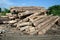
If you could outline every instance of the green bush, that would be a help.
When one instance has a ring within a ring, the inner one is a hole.
[[[50,15],[51,14],[60,16],[60,5],[55,5],[48,8],[48,13],[46,14]]]
[[[1,10],[1,17],[3,15],[4,16],[7,14],[5,13],[10,13],[10,10],[5,8],[3,9],[5,10]]]

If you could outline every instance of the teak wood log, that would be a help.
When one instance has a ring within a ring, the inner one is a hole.
[[[54,23],[53,21],[50,21],[48,24],[44,25],[45,26],[40,29],[42,30],[38,32],[38,34],[42,34],[40,33],[45,34],[48,28],[49,30],[52,25],[49,25],[53,22]],[[52,19],[55,20],[57,19]],[[50,27],[49,28],[49,26],[50,26]]]
[[[9,19],[14,19],[18,17],[17,14],[12,14],[12,16],[9,16]]]
[[[28,21],[30,17],[33,17],[39,14],[42,14],[40,13],[35,13],[31,15],[24,19],[19,21],[18,24],[22,22],[24,22]]]
[[[27,22],[25,21],[33,20],[29,18],[34,18],[34,17],[39,15],[40,14],[42,13],[35,13],[22,20],[17,23],[23,22]]]
[[[35,13],[31,15],[24,19],[33,18],[35,16],[39,15],[40,14],[42,13]]]
[[[8,23],[16,23],[18,21],[16,20],[11,20],[13,21],[8,21]]]
[[[50,29],[55,23],[59,18],[57,18],[52,21],[45,27],[43,29],[39,30],[38,34],[42,35],[46,33],[46,31]]]
[[[27,33],[29,33],[29,34],[35,31],[35,28],[34,27],[31,27],[27,30],[28,32]],[[29,30],[29,31],[28,30]]]
[[[55,18],[58,18],[56,17],[51,16],[53,17],[49,18],[50,19],[46,21],[37,26],[36,28],[38,28],[38,29],[47,24]]]
[[[22,20],[23,22],[27,22],[31,19],[27,18]]]
[[[32,22],[36,21],[36,19],[33,19],[37,17],[38,19],[44,17],[45,16],[47,15],[37,16],[36,16],[32,14],[32,15],[24,19],[23,18],[23,22],[31,21]],[[33,17],[32,18],[32,16],[33,16]],[[39,17],[40,18],[38,18],[38,17]]]
[[[23,32],[29,34],[35,31],[35,28],[31,26],[32,27],[30,27],[24,30],[27,30],[25,31]]]
[[[44,23],[42,22],[49,20],[47,19],[52,17],[52,15],[51,15],[49,16],[48,16],[39,20],[38,20],[34,22],[33,21],[34,26],[38,26],[40,23]]]
[[[10,21],[3,21],[3,23],[7,23],[12,24],[17,22],[17,20],[12,20]]]
[[[46,17],[46,15],[42,15],[40,16],[36,16],[29,18],[31,22],[34,22],[45,17]]]
[[[28,16],[26,15],[34,14],[28,11],[27,11],[23,13],[19,13],[18,16],[20,18],[24,16]]]
[[[54,19],[53,17],[52,18],[50,18],[50,20],[44,22],[39,25],[36,27],[37,28],[35,32],[29,34],[36,34],[38,31],[47,26],[46,25],[48,25],[48,24],[52,19]],[[56,18],[56,17],[55,17]]]
[[[17,27],[26,26],[31,26],[33,24],[30,22],[23,22],[19,24],[18,23]]]
[[[40,15],[42,16],[38,16],[36,19],[35,18],[33,22],[38,21],[40,19],[47,17],[46,15]]]
[[[30,27],[32,26],[24,26],[26,27],[22,27],[21,26],[20,31],[22,31],[29,28]]]

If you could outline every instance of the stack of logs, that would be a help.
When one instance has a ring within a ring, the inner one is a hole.
[[[35,13],[31,15],[24,19],[19,21],[17,25],[17,28],[21,30],[20,31],[26,34],[31,34],[29,35],[38,34],[42,35],[46,33],[46,31],[50,29],[56,22],[59,18],[58,16],[54,16],[50,15],[49,16],[45,15],[41,15],[41,13]]]
[[[7,22],[5,20],[5,24],[6,23],[12,24],[11,25],[16,27],[16,29],[21,30],[19,31],[23,34],[35,35],[34,34],[42,35],[46,33],[57,21],[59,18],[58,16],[49,15],[49,16],[42,13],[44,12],[36,13],[32,13],[28,11],[27,11],[23,13],[19,13],[18,16],[19,17],[13,20],[11,20]],[[42,14],[43,14],[43,15],[42,16]]]

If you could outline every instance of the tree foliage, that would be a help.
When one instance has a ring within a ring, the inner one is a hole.
[[[2,12],[9,13],[10,13],[10,10],[5,8],[4,7],[4,11]]]
[[[6,13],[10,13],[10,10],[6,8],[5,7],[2,11],[1,9],[1,15],[6,15]]]
[[[60,16],[60,5],[55,5],[48,8],[48,14],[51,14]]]

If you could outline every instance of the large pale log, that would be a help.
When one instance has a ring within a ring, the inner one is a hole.
[[[33,24],[30,22],[23,22],[19,24],[18,23],[17,27],[25,26],[29,26]]]
[[[24,16],[28,16],[26,15],[34,14],[28,11],[27,11],[23,13],[19,13],[18,16],[20,18]]]
[[[31,20],[29,21],[34,22],[42,18],[46,17],[46,15],[42,15],[40,16],[36,16],[29,18],[23,19],[23,21],[28,21]]]
[[[40,29],[40,31],[37,33],[40,34],[40,33],[45,34],[47,30],[50,29],[51,26],[53,26],[51,25],[53,23],[56,24],[54,22],[56,22],[58,19],[55,19],[52,21],[52,20],[47,24],[46,25],[42,26],[42,28]],[[53,22],[53,21],[55,21]],[[49,27],[50,26],[50,27]]]
[[[33,17],[38,15],[42,13],[35,13],[33,14],[26,18],[26,19],[29,18],[33,18]]]
[[[19,21],[18,24],[22,22],[24,22],[29,20],[29,18],[31,18],[37,15],[42,14],[40,13],[35,13],[31,15],[24,19]]]
[[[34,16],[38,16],[42,13],[35,13],[32,15],[28,17],[30,18],[34,18]]]
[[[3,23],[8,23],[8,21],[3,21]]]
[[[17,23],[14,23],[13,26],[17,26]]]
[[[49,23],[48,24],[48,25],[43,28],[40,29],[42,30],[39,30],[38,34],[43,35],[44,33],[45,35],[46,31],[50,29],[55,23],[59,18],[57,18],[53,20]],[[41,33],[42,33],[43,34],[41,34]]]
[[[24,22],[27,22],[31,19],[28,18],[26,19],[21,20]]]
[[[33,17],[29,18],[32,23],[37,21],[38,20],[43,18],[47,16],[46,15],[43,15],[39,16],[35,16],[32,18]]]
[[[44,23],[42,22],[49,20],[47,19],[52,17],[52,15],[51,15],[49,16],[48,16],[44,18],[38,20],[34,22],[33,21],[34,26],[38,26],[40,23]]]
[[[23,22],[30,22],[28,20],[30,19],[26,18],[28,19],[24,18],[26,19],[19,20],[18,24],[19,24]]]
[[[42,13],[33,13],[35,14],[28,12],[24,12],[26,13],[19,13],[18,16],[22,17],[20,16],[24,16],[29,14],[33,14],[30,16],[26,18],[28,18],[33,17]]]
[[[20,31],[22,31],[27,29],[32,26],[24,26],[26,27],[22,27],[21,26]]]
[[[27,11],[23,13],[23,16],[31,14],[34,14],[32,13],[33,12]]]
[[[8,23],[16,23],[18,21],[16,20],[11,20],[13,21],[8,21]]]
[[[35,15],[37,14],[33,14],[24,19],[19,21],[18,24],[22,22],[28,21],[30,17],[34,16]]]
[[[9,17],[9,19],[14,19],[16,17],[11,16],[13,17]]]
[[[36,28],[38,28],[38,29],[47,24],[54,19],[58,17],[55,17],[51,16],[53,17],[49,18],[50,19],[46,21],[37,26]]]
[[[50,22],[54,19],[55,20],[53,17],[49,19],[49,20],[42,23],[35,28],[37,28],[35,32],[34,32],[30,34],[35,34],[36,33],[40,30],[50,24],[48,23]],[[56,16],[55,18],[57,18]]]
[[[35,31],[35,28],[31,26],[32,27],[27,28],[26,31],[23,32],[29,34]]]
[[[32,18],[32,19],[37,16],[41,16],[42,14],[45,16],[48,16],[43,14],[42,12],[37,13],[39,12],[35,13],[28,18]]]
[[[38,16],[38,18],[37,18],[32,22],[38,21],[40,19],[47,17],[46,15],[40,15],[42,16]]]
[[[35,20],[30,18],[30,21],[34,24],[32,25],[36,26],[41,22],[44,20],[44,16],[43,18],[39,18],[37,21],[37,19]]]
[[[9,19],[13,19],[17,18],[17,14],[10,14],[12,15],[8,16]]]

